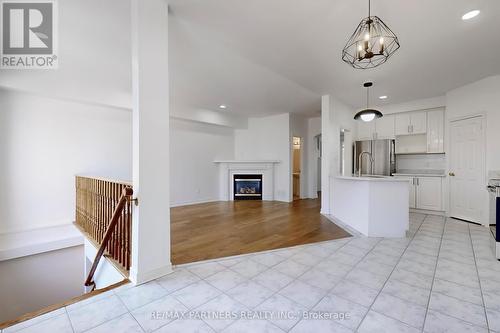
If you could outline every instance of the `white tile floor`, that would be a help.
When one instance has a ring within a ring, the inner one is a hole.
[[[3,333],[16,332],[197,332],[414,332],[500,332],[500,263],[494,259],[490,247],[491,236],[486,228],[436,216],[411,214],[410,237],[403,239],[350,238],[178,267],[173,274],[138,287],[124,286],[115,290],[5,329]],[[286,313],[286,318],[248,319],[230,316],[214,319],[206,315],[225,311],[232,314],[263,315]],[[161,316],[166,311],[185,311],[192,314],[191,319],[177,319],[171,316]],[[307,317],[316,314],[336,316],[332,319],[318,319]],[[154,312],[158,318],[151,318]]]

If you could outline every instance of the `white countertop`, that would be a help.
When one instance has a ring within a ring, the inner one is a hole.
[[[398,179],[394,177],[388,176],[383,176],[371,177],[363,176],[359,177],[355,176],[338,176],[333,178],[339,179],[357,181],[361,181],[382,182],[407,182],[407,180],[405,179]]]
[[[282,162],[279,160],[215,160],[214,163],[231,163],[235,164],[242,163],[240,164],[249,163],[255,163],[253,164],[260,163],[272,163],[274,164]]]
[[[438,174],[420,173],[394,173],[393,176],[397,176],[414,177],[446,177],[446,175],[444,174]]]

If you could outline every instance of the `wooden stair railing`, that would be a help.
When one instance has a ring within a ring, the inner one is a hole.
[[[92,286],[92,290],[94,290],[96,285],[93,279],[100,260],[104,253],[115,231],[115,229],[122,215],[127,203],[131,201],[133,191],[131,187],[123,188],[121,196],[114,210],[111,218],[102,240],[84,285],[88,287]]]

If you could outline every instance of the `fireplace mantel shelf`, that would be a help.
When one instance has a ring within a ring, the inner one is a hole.
[[[249,164],[264,163],[266,164],[271,163],[275,164],[280,163],[282,162],[279,160],[215,160],[214,163],[227,163],[242,164],[246,163]]]
[[[275,184],[275,170],[282,161],[276,160],[215,160],[214,162],[219,169],[219,184],[220,188],[219,195],[221,201],[230,201],[234,200],[234,175],[261,175],[262,183],[262,200],[274,200]]]

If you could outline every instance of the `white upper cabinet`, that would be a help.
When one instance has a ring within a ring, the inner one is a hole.
[[[427,115],[427,153],[444,153],[444,110],[439,110],[435,111],[429,111]]]
[[[357,136],[359,141],[368,140],[373,140],[375,135],[375,122],[373,121],[370,122],[358,121],[358,134]]]
[[[395,135],[406,135],[410,134],[410,130],[411,118],[409,113],[400,113],[402,114],[397,114],[395,117]]]
[[[395,117],[392,115],[387,115],[377,119],[375,122],[375,139],[394,139],[395,137]]]
[[[424,110],[424,112],[410,112],[398,114],[395,117],[395,135],[404,135],[421,134],[425,134],[427,130],[427,114]]]
[[[394,116],[388,115],[370,122],[358,121],[358,131],[357,140],[361,141],[365,140],[388,139],[394,139],[395,135],[394,130]]]
[[[425,134],[427,130],[427,112],[415,112],[411,113],[411,134]]]

